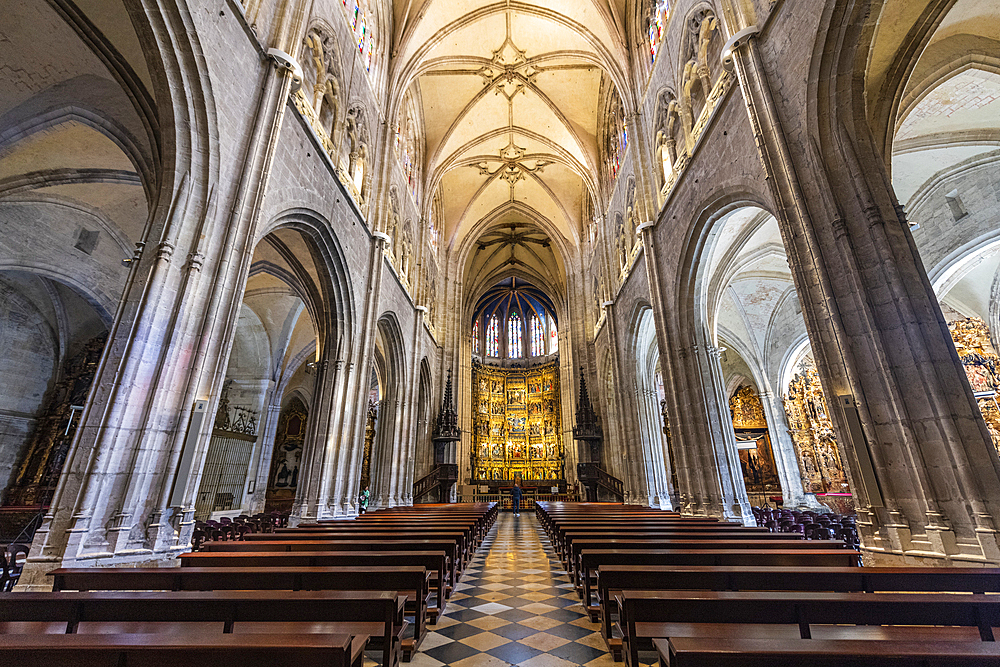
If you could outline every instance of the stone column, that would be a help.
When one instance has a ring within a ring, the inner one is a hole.
[[[278,390],[274,389],[269,392],[269,398],[260,427],[260,450],[255,471],[251,471],[251,478],[255,480],[255,487],[250,499],[248,513],[252,515],[263,511],[266,500],[266,489],[269,481],[270,469],[278,424],[280,418],[281,396]]]
[[[354,516],[358,513],[357,498],[359,489],[368,401],[368,383],[374,361],[375,340],[377,333],[378,298],[380,292],[384,266],[385,249],[391,241],[390,237],[381,230],[372,233],[372,243],[369,253],[368,289],[359,333],[361,340],[356,349],[356,367],[359,371],[350,374],[351,378],[345,389],[344,405],[356,406],[351,418],[345,417],[342,427],[332,488],[336,515]],[[377,499],[373,488],[371,498],[373,502]],[[380,406],[379,419],[383,419],[383,412]]]
[[[727,20],[740,38],[731,40],[724,54],[736,71],[773,195],[779,206],[777,217],[819,371],[858,508],[862,544],[870,561],[888,563],[1000,563],[995,517],[1000,513],[1000,465],[892,187],[866,121],[859,119],[854,53],[860,28],[869,18],[865,9],[846,3],[831,9],[828,51],[817,57],[819,117],[784,126],[781,118],[801,119],[811,91],[792,90],[784,79],[780,96],[772,94],[772,83],[781,73],[768,71],[764,58],[780,59],[780,52],[758,38],[742,6],[728,8]]]
[[[636,420],[638,415],[628,405],[624,399],[628,395],[626,387],[622,386],[624,382],[620,357],[622,342],[618,335],[613,302],[606,302],[606,321],[604,326],[608,328],[609,341],[616,391],[615,401],[618,407],[617,428],[614,432],[621,440],[616,444],[626,454],[624,471],[615,471],[610,464],[616,457],[611,455],[617,447],[612,439],[610,448],[605,440],[604,458],[610,472],[622,479],[625,491],[625,502],[640,502],[648,505],[649,497],[643,448],[634,434],[638,432]],[[605,433],[606,439],[609,434]]]

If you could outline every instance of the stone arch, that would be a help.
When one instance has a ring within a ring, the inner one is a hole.
[[[641,450],[639,455],[644,465],[645,495],[650,506],[673,509],[669,470],[672,463],[667,452],[655,377],[659,364],[660,355],[655,322],[651,306],[645,302],[640,302],[633,308],[630,331],[634,332],[631,341],[636,397],[636,412]]]
[[[404,338],[395,312],[388,311],[379,317],[376,328],[375,362],[379,372],[380,387],[382,395],[380,403],[377,430],[371,456],[372,502],[376,507],[385,507],[400,504],[405,462],[401,459],[405,444],[401,442],[407,392],[407,368]]]

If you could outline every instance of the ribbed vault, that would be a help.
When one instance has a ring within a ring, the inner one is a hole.
[[[493,274],[497,260],[514,262],[507,265],[534,273],[532,278],[555,286],[562,282],[562,268],[549,248],[530,239],[559,234],[561,243],[575,246],[598,191],[598,125],[601,99],[621,89],[626,78],[623,65],[628,62],[623,31],[625,2],[601,0],[549,0],[545,2],[414,0],[395,2],[394,75],[400,100],[406,92],[422,106],[425,139],[424,192],[439,193],[442,204],[440,227],[444,247],[459,249],[468,242],[478,244],[478,255],[467,266]],[[503,235],[518,237],[506,245],[498,242]]]

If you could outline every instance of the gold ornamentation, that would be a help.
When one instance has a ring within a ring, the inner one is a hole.
[[[472,378],[474,415],[473,420],[472,469],[474,481],[550,480],[562,480],[564,455],[562,437],[558,362],[530,369],[505,369],[483,365],[473,362]]]
[[[756,389],[745,384],[734,393],[729,402],[734,432],[737,440],[741,445],[738,450],[746,491],[751,494],[781,494],[781,488],[767,427],[767,422],[762,403]]]
[[[362,490],[369,488],[371,480],[371,460],[372,452],[376,431],[376,424],[378,412],[378,404],[370,398],[367,412],[363,455],[362,470],[360,484]]]
[[[744,385],[738,389],[730,399],[729,405],[735,430],[746,429],[767,429],[767,424],[762,404],[756,391],[750,385]]]
[[[989,329],[981,318],[967,318],[953,322],[949,326],[952,338],[961,360],[968,379],[977,399],[977,403],[991,435],[994,446],[1000,455],[1000,410],[997,403],[996,394],[1000,386],[1000,376],[998,376],[998,364],[1000,360],[991,342]]]
[[[808,493],[848,493],[849,489],[823,391],[814,363],[807,357],[789,385],[788,393],[783,400],[791,435],[799,464],[804,491]]]

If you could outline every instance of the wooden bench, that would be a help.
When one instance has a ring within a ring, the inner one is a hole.
[[[564,549],[559,555],[564,562],[570,562],[574,544],[578,542],[592,542],[619,543],[625,541],[641,541],[641,543],[669,543],[681,540],[704,541],[737,540],[741,541],[754,540],[767,540],[771,542],[804,542],[803,534],[797,533],[770,533],[765,530],[749,529],[738,527],[724,529],[688,528],[641,531],[637,529],[633,531],[625,530],[610,530],[587,532],[568,531],[563,534]]]
[[[430,572],[430,582],[435,591],[436,607],[428,604],[427,613],[430,623],[434,625],[443,611],[451,588],[446,554],[442,551],[368,552],[348,551],[296,551],[286,552],[248,551],[212,551],[180,554],[179,559],[183,569],[196,568],[248,568],[328,567],[361,566],[377,568],[387,566],[422,566]],[[162,568],[153,568],[154,576],[161,577],[155,572],[163,572]],[[157,581],[166,581],[162,577]]]
[[[428,573],[423,566],[343,566],[339,567],[254,567],[232,568],[228,567],[136,568],[61,568],[48,573],[54,578],[53,591],[139,591],[143,590],[194,591],[251,590],[326,591],[340,590],[391,591],[407,597],[407,608],[414,614],[414,637],[401,639],[402,658],[408,662],[425,637],[427,630]]]
[[[461,532],[473,551],[478,548],[485,534],[481,532],[483,527],[475,522],[457,521],[452,520],[440,521],[429,518],[422,518],[418,520],[384,520],[363,522],[359,521],[346,521],[329,524],[301,524],[294,528],[284,528],[276,530],[274,534],[282,534],[298,532],[307,533],[346,533],[350,534],[366,532],[374,534],[393,533],[410,537],[429,532]]]
[[[447,532],[438,531],[422,533],[418,531],[402,533],[398,530],[384,531],[365,530],[356,532],[337,531],[333,532],[300,532],[257,534],[248,534],[244,536],[244,542],[265,542],[269,543],[290,542],[373,542],[377,543],[386,542],[393,543],[403,541],[447,541],[454,542],[456,546],[453,554],[457,561],[458,571],[464,570],[466,563],[473,555],[463,533],[459,531]]]
[[[0,593],[0,634],[32,634],[157,633],[179,624],[212,624],[218,634],[330,633],[355,636],[370,635],[373,649],[382,651],[383,666],[397,666],[401,641],[407,624],[403,616],[405,597],[386,591],[280,591],[216,591],[210,592]]]
[[[661,667],[804,667],[911,667],[931,665],[935,667],[980,667],[1000,664],[1000,644],[984,642],[979,643],[936,641],[800,640],[767,640],[722,637],[718,638],[677,638],[669,640],[657,639],[654,643]]]
[[[828,551],[845,552],[846,548],[844,542],[831,540],[819,541],[768,539],[673,539],[665,540],[638,538],[615,537],[615,538],[597,538],[576,540],[572,545],[571,556],[568,572],[578,587],[583,585],[584,573],[580,557],[582,550],[629,549],[644,549],[651,550],[670,549],[700,551],[737,550],[741,549],[759,551],[771,550],[794,551]]]
[[[273,541],[223,542],[206,543],[198,553],[241,552],[287,552],[310,551],[341,552],[407,552],[440,551],[447,553],[448,565],[447,573],[451,582],[457,583],[460,578],[461,571],[458,567],[459,559],[457,552],[457,545],[454,541],[440,540],[377,540],[351,541],[309,540],[305,541],[293,540]]]
[[[0,645],[0,664],[22,667],[108,667],[117,665],[151,667],[171,667],[206,664],[215,667],[273,667],[277,665],[294,665],[298,667],[360,667],[363,663],[363,648],[367,637],[342,634],[286,634],[226,635],[186,632],[177,634],[79,634],[5,635]]]
[[[614,659],[621,660],[622,640],[613,636],[612,629],[617,608],[613,601],[624,590],[792,591],[865,592],[958,592],[973,593],[1000,592],[1000,568],[937,568],[781,567],[767,566],[747,567],[725,566],[708,567],[704,566],[625,566],[603,565],[597,571],[597,594],[599,607],[589,607],[587,612],[599,611],[603,634]]]
[[[641,525],[626,522],[623,526],[570,526],[562,527],[557,531],[553,546],[564,560],[568,545],[575,539],[594,537],[608,537],[616,535],[624,535],[628,537],[638,537],[645,536],[651,538],[661,536],[672,538],[688,535],[694,537],[721,535],[729,535],[735,537],[745,537],[775,535],[788,536],[780,539],[802,539],[801,534],[785,533],[769,533],[766,528],[746,527],[740,524],[730,524],[720,523],[700,525],[683,525],[669,524],[651,525],[647,524]]]
[[[658,638],[739,636],[753,638],[758,626],[785,625],[784,631],[796,631],[800,639],[838,639],[916,639],[932,631],[961,641],[976,640],[994,642],[993,627],[1000,622],[1000,596],[977,595],[796,592],[626,591],[617,596],[619,615],[618,627],[622,634],[625,656],[630,667],[639,667],[638,651],[654,649],[652,640]],[[931,626],[890,628],[879,626]],[[953,629],[933,626],[960,626]]]
[[[616,565],[641,566],[740,566],[748,567],[767,566],[797,567],[801,566],[822,567],[855,567],[861,554],[852,550],[784,550],[780,549],[764,550],[748,550],[742,549],[709,551],[685,549],[664,549],[646,550],[624,549],[603,549],[599,550],[582,550],[580,556],[581,570],[583,574],[583,601],[585,608],[591,607],[593,581],[591,575],[601,567]]]

